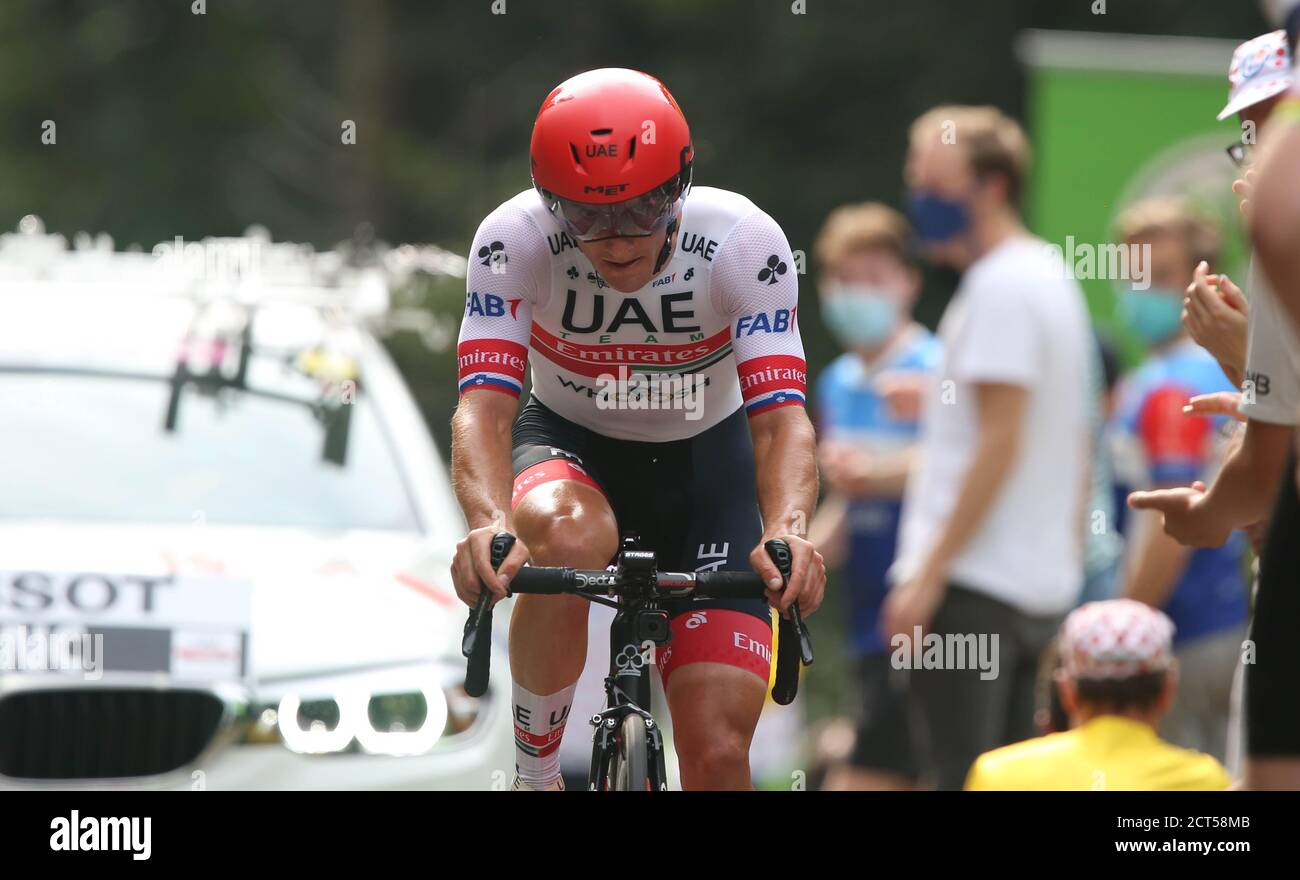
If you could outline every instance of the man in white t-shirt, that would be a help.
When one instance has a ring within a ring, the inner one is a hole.
[[[907,485],[898,553],[883,620],[900,660],[922,656],[911,672],[928,742],[930,766],[939,789],[960,789],[971,762],[982,752],[1033,735],[1034,680],[1041,653],[1081,589],[1084,492],[1088,474],[1088,346],[1093,344],[1083,295],[1045,243],[1026,232],[1017,209],[1030,151],[1020,126],[993,108],[939,107],[913,125],[907,170],[912,220],[929,260],[965,272],[938,328],[944,354],[922,416],[920,468]],[[963,651],[927,652],[935,634]],[[922,648],[912,646],[924,628]]]

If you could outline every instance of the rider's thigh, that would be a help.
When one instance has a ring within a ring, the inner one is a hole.
[[[609,503],[599,489],[575,480],[560,479],[539,485],[529,491],[519,502],[514,511],[514,525],[518,536],[529,549],[532,564],[542,566],[564,566],[583,569],[604,568],[618,549],[618,531],[615,517]]]
[[[750,746],[765,700],[766,682],[750,671],[726,664],[710,662],[697,662],[677,668],[670,678],[666,692],[673,723],[673,737],[681,769],[683,787],[687,789],[747,789],[752,787],[748,757]]]
[[[600,490],[575,480],[554,480],[532,487],[514,509],[514,530],[529,549],[532,564],[593,569],[605,567],[618,545],[614,516]],[[569,595],[519,595],[515,601],[510,623],[509,650],[512,671],[516,684],[538,694],[550,694],[575,683],[585,664],[589,602],[581,597]]]

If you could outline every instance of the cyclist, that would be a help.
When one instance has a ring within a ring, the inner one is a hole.
[[[684,788],[749,788],[748,747],[763,704],[771,664],[771,604],[785,614],[795,600],[809,614],[821,601],[826,576],[823,558],[802,535],[817,495],[814,432],[804,411],[806,368],[797,322],[797,271],[786,237],[773,219],[740,194],[691,185],[693,150],[686,118],[664,85],[646,73],[600,68],[568,79],[546,97],[534,125],[530,152],[534,187],[504,202],[483,221],[472,244],[466,310],[458,345],[460,400],[453,422],[453,482],[471,531],[458,545],[451,568],[455,589],[467,604],[476,602],[481,577],[499,597],[523,563],[602,568],[617,554],[621,532],[635,531],[668,571],[754,568],[771,586],[767,601],[720,601],[672,613],[672,642],[656,653],[670,709]],[[588,603],[577,597],[519,596],[515,603],[509,636],[517,755],[516,790],[560,789],[559,745],[585,654]],[[792,574],[786,586],[761,545],[779,536],[792,546]],[[490,569],[489,540],[501,529],[519,538],[497,574]],[[531,367],[532,395],[517,413],[527,362]]]

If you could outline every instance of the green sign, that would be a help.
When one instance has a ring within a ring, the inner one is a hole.
[[[1149,196],[1187,195],[1223,222],[1225,249],[1222,265],[1215,267],[1244,283],[1246,258],[1237,200],[1230,186],[1239,173],[1224,149],[1242,134],[1234,117],[1219,123],[1214,119],[1227,100],[1227,71],[1235,43],[1221,40],[1031,31],[1022,36],[1019,49],[1028,72],[1028,124],[1036,155],[1027,213],[1032,230],[1070,255],[1115,245],[1114,221],[1128,206]],[[1081,280],[1097,323],[1114,330],[1115,287],[1123,281],[1085,276]]]

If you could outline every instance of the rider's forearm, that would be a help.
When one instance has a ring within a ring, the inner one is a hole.
[[[452,419],[452,438],[451,473],[453,488],[470,530],[495,524],[507,531],[513,531],[511,511],[511,429],[513,414],[485,396],[497,392],[477,391],[463,397]]]
[[[752,417],[750,424],[754,445],[757,493],[764,529],[763,540],[792,534],[804,537],[808,530],[808,522],[817,503],[818,481],[815,432],[802,406],[786,406]]]

